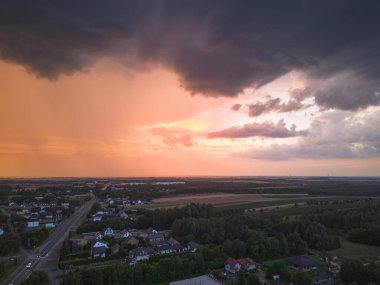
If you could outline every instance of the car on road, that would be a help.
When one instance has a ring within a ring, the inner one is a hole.
[[[32,263],[30,262],[29,262],[26,267],[27,268],[31,268]]]

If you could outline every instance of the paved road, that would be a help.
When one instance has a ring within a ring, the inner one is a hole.
[[[19,284],[26,279],[27,279],[32,272],[40,269],[45,261],[46,257],[48,257],[66,237],[71,229],[78,224],[83,216],[87,214],[96,200],[95,196],[92,195],[91,200],[87,202],[72,215],[67,219],[57,226],[55,230],[42,245],[35,249],[17,269],[11,275],[8,279],[1,283],[4,284]],[[26,267],[30,264],[29,268]]]

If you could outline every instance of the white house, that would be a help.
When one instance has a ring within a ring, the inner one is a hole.
[[[97,216],[93,216],[92,220],[95,222],[99,222],[102,221],[102,216],[100,215],[95,215]]]
[[[111,227],[107,227],[104,231],[104,235],[107,236],[113,236],[114,235],[114,231]]]
[[[92,248],[103,247],[108,248],[108,243],[103,241],[96,241],[93,246]]]
[[[118,214],[121,219],[127,219],[128,218],[128,214],[123,211],[120,211],[119,214]]]
[[[45,227],[49,229],[50,227],[50,229],[55,227],[55,224],[53,223],[47,223],[46,222]]]
[[[124,229],[121,233],[121,238],[127,238],[131,236],[131,233],[126,229]]]
[[[239,272],[241,267],[241,264],[237,262],[237,260],[233,258],[228,258],[225,263],[225,269],[226,271],[234,274],[235,273]]]
[[[97,231],[94,235],[94,239],[96,240],[100,240],[104,238],[102,237],[104,237],[102,233],[98,232]]]

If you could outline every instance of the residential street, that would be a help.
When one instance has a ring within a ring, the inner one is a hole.
[[[37,248],[31,253],[29,253],[24,261],[7,279],[2,282],[2,284],[19,284],[26,279],[27,279],[32,272],[40,269],[44,263],[46,258],[54,251],[57,247],[67,236],[70,230],[80,222],[81,218],[88,213],[96,199],[93,195],[90,201],[87,202],[72,215],[61,223],[57,227],[54,231],[42,245]]]

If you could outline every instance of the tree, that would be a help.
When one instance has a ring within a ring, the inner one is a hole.
[[[370,282],[375,282],[376,280],[376,274],[375,269],[371,266],[363,266],[363,265],[360,261],[356,260],[352,260],[348,259],[343,261],[341,267],[340,274],[339,274],[342,282],[346,284],[348,284],[356,281],[359,284],[366,284]]]
[[[296,232],[294,232],[287,236],[287,241],[290,254],[298,255],[299,254],[303,254],[307,252],[307,246],[306,242],[301,239],[300,235]]]
[[[67,275],[66,275],[64,279],[62,280],[61,285],[82,285],[81,277],[79,273],[75,272],[71,272]]]
[[[0,261],[0,277],[2,277],[5,273],[6,272],[5,267],[4,261]]]
[[[247,285],[260,285],[261,283],[259,277],[254,274],[248,274],[247,277]]]
[[[267,271],[267,278],[270,279],[271,279],[273,275],[280,275],[280,278],[287,281],[290,280],[290,273],[287,264],[284,262],[275,262],[271,264]]]

